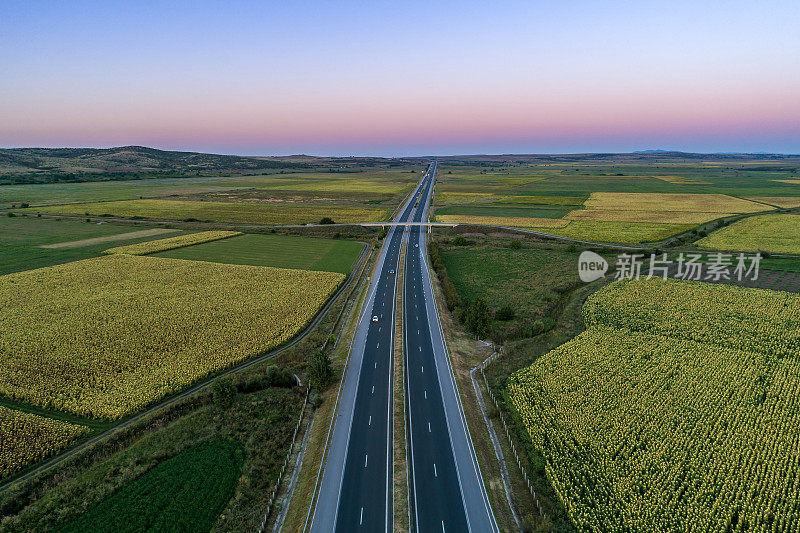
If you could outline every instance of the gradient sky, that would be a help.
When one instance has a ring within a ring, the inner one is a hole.
[[[463,1],[303,1],[296,2],[192,1],[154,2],[1,0],[0,5],[0,146],[113,146],[135,144],[163,148],[238,154],[397,155],[626,151],[658,148],[691,151],[762,151],[800,154],[800,4],[799,0],[729,1]]]

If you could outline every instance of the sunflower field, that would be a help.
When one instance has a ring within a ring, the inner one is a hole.
[[[65,447],[82,435],[88,433],[89,429],[85,427],[10,409],[0,406],[0,479],[20,470],[32,463],[39,461],[54,452]]]
[[[156,257],[117,254],[0,276],[0,394],[40,406],[95,418],[118,419],[181,389],[201,378],[273,348],[295,336],[313,317],[346,277],[337,273],[215,263]]]
[[[206,231],[162,239],[154,240],[128,245],[115,247],[106,250],[102,253],[109,254],[122,253],[132,255],[144,255],[171,250],[175,249],[232,237],[243,234],[241,232],[216,230],[217,231]]]
[[[782,293],[679,281],[652,280],[645,282],[615,282],[589,299],[584,309],[588,330],[509,378],[508,395],[521,417],[535,447],[545,459],[545,473],[579,531],[800,531],[800,361],[794,337],[800,302]]]

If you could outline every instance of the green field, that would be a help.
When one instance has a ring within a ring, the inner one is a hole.
[[[113,242],[98,243],[73,248],[47,249],[39,246],[128,233],[144,229],[136,226],[89,223],[70,220],[57,220],[28,217],[16,217],[12,218],[2,217],[0,221],[0,275],[99,256],[106,249],[117,243]],[[117,242],[129,244],[183,234],[186,232],[174,232],[164,235],[156,235]]]
[[[33,206],[65,203],[128,200],[144,197],[163,196],[178,194],[195,194],[207,192],[217,192],[231,190],[242,185],[231,184],[231,178],[209,177],[205,178],[169,178],[138,180],[71,183],[17,185],[0,186],[0,206],[7,207],[25,202]]]
[[[285,197],[296,196],[305,197],[305,202],[311,204],[332,202],[347,205],[372,200],[398,201],[419,178],[419,174],[406,171],[374,171],[376,172],[256,174],[225,177],[213,176],[203,177],[134,179],[114,181],[95,181],[75,183],[60,183],[9,185],[0,186],[0,208],[15,206],[25,203],[35,206],[43,206],[55,204],[129,200],[144,198],[167,198],[181,197],[210,199],[221,196]]]
[[[155,255],[162,257],[210,261],[222,263],[277,267],[336,272],[348,274],[353,264],[363,249],[363,244],[351,241],[276,235],[247,234],[227,239],[210,242],[160,253]]]
[[[473,302],[479,298],[486,302],[492,315],[502,307],[510,307],[516,316],[509,320],[492,320],[491,337],[499,342],[509,338],[529,336],[532,323],[549,315],[556,305],[561,293],[578,284],[577,270],[578,252],[572,252],[562,249],[537,249],[533,248],[511,249],[485,245],[465,246],[453,246],[441,245],[440,253],[448,275],[462,300],[466,302]]]
[[[319,223],[322,218],[328,217],[339,223],[354,222],[378,222],[386,219],[389,214],[388,210],[364,207],[314,206],[301,205],[297,206],[224,202],[180,201],[153,199],[50,206],[45,211],[50,213],[82,215],[86,213],[100,216],[107,215],[121,217],[140,217],[158,219],[181,220],[190,219],[202,221],[271,225],[290,225]]]
[[[242,469],[243,460],[243,450],[237,442],[228,440],[212,440],[185,450],[176,456],[164,461],[137,479],[123,486],[117,492],[93,505],[80,517],[58,528],[57,531],[81,533],[87,531],[100,532],[175,531],[209,532],[232,496]]]
[[[544,218],[560,218],[574,209],[554,206],[540,206],[522,207],[506,205],[453,205],[436,209],[436,215],[464,215],[498,217],[521,217]]]

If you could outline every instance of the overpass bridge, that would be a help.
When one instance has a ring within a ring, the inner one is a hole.
[[[399,226],[418,227],[435,227],[439,226],[444,227],[457,227],[458,223],[425,222],[376,222],[374,223],[354,223],[351,225],[359,225],[365,227]]]

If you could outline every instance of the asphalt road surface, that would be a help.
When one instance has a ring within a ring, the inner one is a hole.
[[[404,240],[408,242],[404,294],[404,344],[406,367],[406,389],[411,520],[415,531],[496,531],[497,527],[485,492],[450,365],[434,299],[426,252],[426,227],[392,227],[387,235],[354,338],[322,479],[319,496],[311,527],[312,531],[392,531],[392,405],[394,321],[400,246]],[[430,199],[436,165],[434,161],[397,219],[398,222],[423,222]]]
[[[498,531],[483,484],[461,405],[441,328],[428,266],[425,228],[410,227],[405,269],[404,306],[404,344],[409,462],[410,466],[409,493],[413,530],[417,532],[431,532],[468,531],[485,532]],[[414,221],[422,221],[423,211],[419,212]]]
[[[405,228],[392,226],[386,237],[356,330],[344,381],[311,529],[318,532],[343,531],[388,531],[392,525],[392,393],[396,282],[400,248]],[[395,221],[408,222],[420,207],[415,207],[421,191],[428,195],[433,172],[429,169]]]

